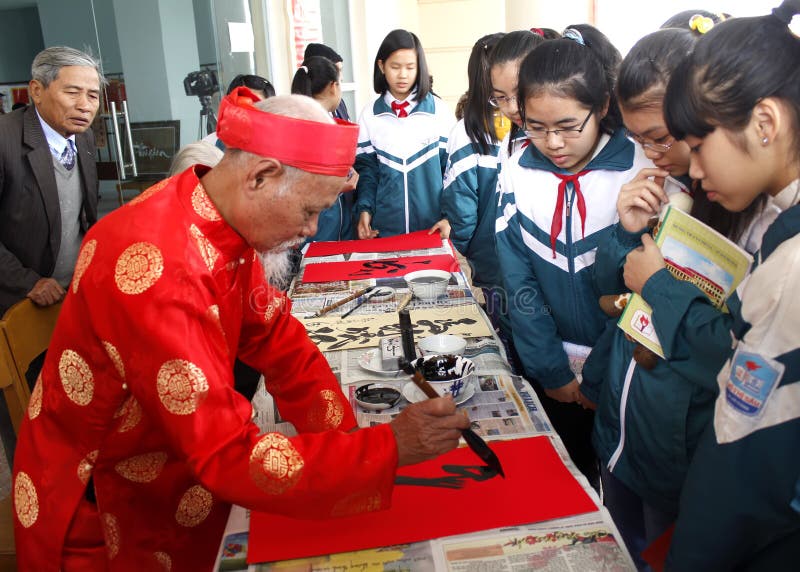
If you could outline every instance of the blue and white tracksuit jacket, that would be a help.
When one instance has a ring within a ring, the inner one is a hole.
[[[765,233],[755,267],[743,287],[740,311],[733,311],[732,351],[716,378],[719,390],[712,423],[701,438],[689,469],[680,501],[679,515],[667,563],[667,570],[685,572],[742,569],[749,563],[758,562],[747,570],[797,570],[800,562],[800,295],[800,180],[796,180],[774,198],[774,204],[783,211]]]
[[[359,177],[355,215],[357,221],[361,212],[369,212],[372,216],[371,227],[385,237],[429,228],[441,218],[440,202],[443,185],[443,175],[447,159],[447,139],[455,121],[453,114],[438,97],[430,94],[412,108],[407,117],[398,118],[390,106],[391,96],[388,92],[363,110],[359,123],[360,130],[355,165]]]
[[[319,215],[316,234],[306,242],[351,240],[356,238],[352,218],[353,214],[354,192],[350,191],[340,194],[335,203],[330,207],[322,211]]]
[[[444,178],[444,188],[441,200],[441,211],[451,224],[450,238],[457,250],[466,257],[472,268],[472,281],[475,286],[484,287],[499,286],[502,282],[495,246],[495,227],[497,215],[497,181],[502,159],[508,160],[507,146],[508,139],[495,143],[487,141],[490,147],[488,154],[481,154],[466,132],[463,118],[455,126],[449,136],[447,148],[448,160]],[[515,151],[527,140],[522,131],[512,144]]]
[[[527,376],[538,381],[545,388],[559,388],[575,378],[562,342],[592,347],[602,332],[608,317],[599,308],[598,295],[592,283],[592,267],[598,245],[608,238],[617,219],[616,200],[621,187],[632,179],[641,169],[653,165],[621,128],[613,136],[603,135],[593,158],[583,170],[588,172],[578,178],[585,204],[585,226],[583,230],[574,183],[567,183],[562,205],[561,229],[556,238],[554,253],[551,240],[551,227],[558,204],[559,175],[573,175],[558,168],[532,145],[514,154],[499,176],[500,212],[497,221],[497,249],[508,299],[514,341]]]
[[[659,359],[649,371],[635,362],[633,355],[636,343],[629,340],[613,319],[596,344],[583,369],[582,393],[597,405],[592,441],[599,458],[616,477],[648,504],[667,514],[677,515],[680,494],[689,464],[702,434],[710,422],[718,389],[715,377],[730,351],[730,328],[733,321],[732,315],[716,309],[702,291],[691,283],[677,279],[665,268],[653,275],[644,285],[642,296],[653,308],[653,324],[667,359]],[[622,275],[627,253],[641,245],[642,232],[628,232],[618,223],[609,237],[598,249],[594,270],[595,284],[600,294],[618,294],[627,291]],[[769,207],[750,224],[739,245],[757,250],[764,232],[778,213],[773,207]],[[735,291],[727,301],[727,307],[739,309],[740,302]],[[668,178],[664,189],[668,192],[672,178]]]

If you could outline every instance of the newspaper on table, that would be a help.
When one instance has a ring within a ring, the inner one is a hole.
[[[522,526],[499,529],[433,541],[438,549],[434,551],[437,557],[436,570],[452,572],[474,572],[488,570],[495,572],[523,572],[531,570],[550,572],[628,572],[636,569],[623,544],[618,541],[619,535],[610,518],[599,511],[577,516]]]

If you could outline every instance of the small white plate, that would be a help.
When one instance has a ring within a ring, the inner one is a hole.
[[[405,399],[411,403],[415,403],[429,399],[413,382],[409,382],[403,387],[402,394]],[[473,397],[475,392],[475,388],[474,383],[470,383],[455,399],[455,403],[458,405],[467,401]]]
[[[368,371],[375,373],[387,375],[395,375],[402,372],[402,369],[392,370],[386,370],[382,369],[382,365],[380,357],[380,348],[374,348],[363,353],[359,358],[358,362],[359,366]]]

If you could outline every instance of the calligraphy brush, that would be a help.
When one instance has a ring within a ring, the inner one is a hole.
[[[379,290],[370,293],[357,302],[352,308],[345,313],[340,316],[340,318],[344,319],[372,298],[381,295],[391,296],[392,291]]]
[[[413,327],[408,309],[399,310],[399,322],[401,333],[401,340],[404,356],[400,361],[400,366],[404,371],[412,376],[412,380],[419,389],[429,398],[435,398],[440,396],[428,382],[420,371],[414,365],[416,354],[414,340]],[[469,447],[488,467],[505,479],[504,472],[498,457],[483,439],[471,429],[463,429],[462,436]]]
[[[376,286],[370,286],[363,289],[359,290],[348,296],[336,302],[324,307],[310,317],[317,318],[363,295],[373,290]]]

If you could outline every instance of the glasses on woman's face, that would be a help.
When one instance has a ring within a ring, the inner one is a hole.
[[[641,145],[643,149],[653,151],[660,154],[663,154],[669,151],[676,142],[674,138],[670,136],[664,137],[667,141],[663,143],[658,143],[654,141],[646,139],[636,134],[629,132],[630,137],[635,141]]]
[[[574,139],[579,137],[586,126],[590,118],[593,114],[595,110],[590,110],[589,113],[579,127],[574,127],[554,129],[547,129],[540,127],[534,127],[523,130],[525,134],[529,139],[542,140],[547,138],[549,134],[562,137],[564,139]]]
[[[492,106],[496,108],[504,107],[512,105],[517,102],[517,96],[506,97],[508,96],[492,96],[488,99],[488,103]]]

